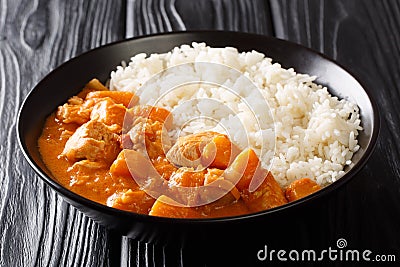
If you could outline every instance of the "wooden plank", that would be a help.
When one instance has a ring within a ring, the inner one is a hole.
[[[164,32],[188,30],[202,30],[206,29],[240,31],[269,35],[272,35],[272,26],[270,16],[269,7],[267,1],[259,0],[250,1],[242,0],[207,0],[197,1],[175,0],[128,0],[127,7],[126,37],[138,36],[148,34]]]
[[[0,266],[100,266],[112,264],[114,252],[110,246],[114,245],[119,246],[120,241],[103,228],[64,202],[55,193],[42,183],[25,161],[18,146],[15,132],[17,113],[22,101],[29,91],[42,77],[61,63],[82,52],[92,48],[124,37],[124,2],[107,0],[95,1],[87,1],[1,0],[0,5],[0,119],[1,123],[0,142],[0,161],[2,165],[0,173]]]
[[[126,37],[131,37],[162,32],[166,32],[175,30],[186,30],[186,27],[176,9],[175,4],[175,0],[151,0],[147,1],[143,0],[127,0],[126,33]]]
[[[245,0],[220,0],[194,1],[190,4],[183,0],[178,0],[176,3],[176,8],[187,28],[193,30],[213,29],[222,30],[238,31],[262,34],[267,35],[272,35],[272,27],[268,3],[262,0],[249,1]]]
[[[374,248],[383,252],[394,253],[393,248],[400,248],[400,241],[394,237],[400,235],[400,188],[399,157],[400,149],[398,125],[400,124],[400,108],[398,104],[400,95],[399,76],[400,70],[399,65],[400,55],[398,30],[400,26],[400,3],[396,1],[375,1],[371,0],[337,1],[323,1],[303,0],[299,1],[283,0],[270,0],[275,32],[278,37],[299,43],[324,53],[330,57],[335,59],[354,73],[356,77],[370,89],[378,104],[382,120],[380,137],[374,154],[361,173],[340,192],[332,195],[329,206],[332,215],[321,216],[317,224],[329,225],[332,234],[321,235],[322,244],[326,246],[330,244],[339,237],[351,238],[353,248]],[[299,229],[305,228],[299,221]]]

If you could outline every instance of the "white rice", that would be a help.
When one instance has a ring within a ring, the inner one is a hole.
[[[111,73],[110,89],[135,92],[139,94],[141,104],[155,104],[173,112],[176,129],[170,132],[171,137],[207,130],[213,130],[230,133],[231,140],[243,149],[250,145],[258,153],[264,165],[270,167],[273,175],[283,188],[298,178],[309,177],[323,186],[333,182],[343,176],[345,165],[352,165],[352,156],[359,148],[357,140],[358,133],[361,129],[358,106],[347,100],[331,96],[326,88],[313,82],[317,78],[304,74],[298,74],[292,69],[285,69],[262,54],[255,51],[239,53],[234,47],[212,48],[203,43],[193,43],[192,46],[184,45],[164,54],[139,54],[131,58],[128,65],[119,67]],[[222,64],[231,67],[244,75],[239,76],[223,67],[207,68],[201,65],[195,67],[182,63],[209,62]],[[212,81],[218,84],[196,84],[173,87],[193,80]],[[250,79],[259,90],[251,89],[246,79]],[[173,72],[161,72],[176,65]],[[264,105],[262,97],[267,101],[269,108]],[[150,79],[157,74],[156,79]]]

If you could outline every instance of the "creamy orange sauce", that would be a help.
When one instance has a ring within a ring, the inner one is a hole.
[[[132,178],[122,177],[112,177],[109,172],[109,168],[98,169],[91,172],[87,171],[80,174],[67,170],[72,167],[73,163],[64,158],[59,156],[62,152],[67,141],[70,136],[68,133],[72,133],[77,129],[79,125],[73,124],[67,124],[60,122],[55,119],[54,113],[47,118],[41,137],[38,141],[39,148],[43,161],[54,176],[64,187],[84,197],[102,204],[106,203],[108,197],[118,191],[137,188],[136,184]]]
[[[133,93],[110,91],[96,80],[92,80],[78,95],[71,98],[55,112],[48,117],[38,142],[39,150],[45,164],[58,182],[66,188],[90,200],[122,210],[159,216],[185,218],[234,216],[268,209],[282,205],[320,189],[312,180],[295,183],[288,188],[286,195],[270,173],[262,169],[258,158],[252,149],[241,150],[232,143],[226,135],[213,132],[205,132],[182,137],[166,151],[164,151],[165,129],[172,125],[171,113],[165,109],[137,105],[138,99]],[[161,183],[167,186],[172,192],[182,192],[176,188],[205,186],[210,191],[228,188],[225,195],[209,204],[193,205],[192,201],[197,201],[207,196],[189,193],[188,198],[184,198],[181,193],[177,193],[174,200],[165,194],[154,198],[145,192],[150,192],[140,188],[135,179],[145,179],[155,177],[148,170],[154,168],[161,178]],[[256,190],[249,190],[250,181],[254,179],[263,179]],[[197,163],[208,167],[203,170],[196,170]],[[144,160],[144,153],[149,157],[149,161]],[[124,127],[129,129],[122,134]],[[122,121],[125,113],[125,125]]]
[[[80,125],[74,124],[68,124],[57,121],[53,112],[47,119],[41,136],[38,141],[39,148],[43,161],[60,184],[72,191],[84,197],[102,204],[106,204],[108,198],[117,192],[121,192],[131,189],[137,190],[139,188],[132,177],[113,177],[110,173],[108,168],[103,168],[92,172],[78,173],[68,170],[73,167],[73,163],[64,158],[59,156],[62,152],[67,141],[70,136]],[[242,200],[238,200],[231,204],[223,207],[213,207],[211,204],[201,208],[193,208],[198,210],[200,216],[211,217],[223,217],[239,215],[249,213],[248,208]],[[124,205],[119,204],[115,206],[120,209],[127,209]],[[208,212],[205,215],[204,211]]]

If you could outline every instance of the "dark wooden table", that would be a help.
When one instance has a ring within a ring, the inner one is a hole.
[[[254,266],[257,262],[256,252],[266,244],[272,244],[276,238],[285,238],[287,246],[274,248],[287,250],[305,248],[313,249],[335,247],[338,238],[345,238],[350,249],[370,249],[374,254],[395,255],[396,263],[390,262],[387,266],[400,265],[400,114],[400,0],[301,0],[251,0],[149,0],[101,1],[25,0],[0,0],[0,165],[0,266],[181,266],[208,265],[234,258],[230,263],[249,262],[243,266]],[[380,136],[376,149],[367,165],[356,178],[314,207],[303,217],[293,220],[293,229],[266,238],[262,244],[238,244],[244,251],[238,256],[222,251],[218,260],[215,253],[208,257],[208,247],[197,253],[159,247],[130,240],[104,228],[67,204],[38,178],[23,158],[16,137],[16,121],[18,109],[26,95],[43,76],[68,59],[97,46],[130,37],[162,32],[195,29],[215,29],[248,32],[274,36],[299,43],[324,53],[352,71],[358,79],[371,88],[380,108],[382,122]],[[339,266],[356,263],[334,262]],[[269,262],[258,262],[265,266]]]

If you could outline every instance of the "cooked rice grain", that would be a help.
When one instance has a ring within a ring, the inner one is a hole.
[[[244,148],[249,145],[260,155],[265,166],[271,166],[271,171],[283,188],[298,178],[309,177],[321,185],[332,183],[343,175],[345,165],[351,165],[352,156],[359,148],[357,140],[358,133],[361,129],[358,106],[350,101],[331,96],[326,88],[313,82],[316,77],[297,73],[292,69],[285,69],[262,54],[255,51],[239,53],[234,47],[212,48],[203,43],[193,43],[192,46],[184,45],[164,54],[139,54],[133,57],[127,66],[120,66],[111,73],[110,89],[137,92],[152,76],[174,66],[178,66],[179,71],[150,85],[140,94],[140,103],[145,104],[157,101],[157,105],[174,111],[174,118],[177,128],[170,134],[174,139],[179,134],[188,134],[211,129],[223,131],[214,121],[205,119],[190,120],[195,117],[212,117],[226,127],[228,131],[236,133],[231,138],[239,147]],[[227,72],[204,68],[195,69],[181,63],[208,62],[223,64],[239,71],[244,75],[239,77],[232,77]],[[163,95],[174,85],[198,79],[203,80],[209,78],[218,82],[221,86],[197,84],[177,88],[167,95]],[[269,105],[272,119],[265,110],[256,93],[249,89],[246,83],[247,77],[256,85]],[[254,127],[255,120],[262,118],[261,128]],[[253,105],[250,110],[242,100],[250,101]],[[233,94],[225,88],[230,88],[240,96]],[[235,115],[230,115],[226,108],[230,108]]]

